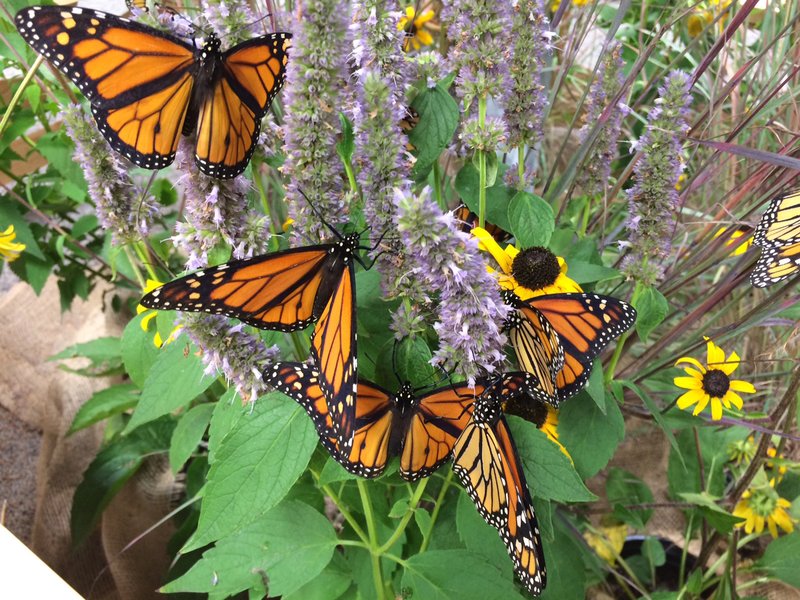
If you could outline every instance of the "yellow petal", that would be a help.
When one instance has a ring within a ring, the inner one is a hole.
[[[704,374],[704,373],[695,369],[688,367],[684,367],[683,369],[685,373],[691,377],[697,378],[697,379],[702,381]]]
[[[434,40],[430,33],[423,29],[418,29],[416,33],[415,40],[419,40],[423,45],[432,45]]]
[[[510,274],[512,259],[497,243],[491,235],[484,229],[480,227],[472,228],[471,233],[479,240],[479,248],[490,253],[504,273]]]
[[[725,362],[725,354],[723,350],[707,337],[704,338],[707,340],[707,365],[711,368],[719,368],[719,366]]]
[[[701,372],[699,373],[706,374],[706,369],[700,362],[695,359],[691,357],[681,357],[676,361],[675,366],[677,366],[683,363],[693,364]]]
[[[142,293],[146,294],[164,285],[163,282],[153,279],[147,278],[145,286]]]
[[[741,380],[730,380],[730,389],[738,392],[749,393],[755,393],[756,391],[755,387],[749,382]]]
[[[407,6],[406,9],[405,14],[406,12],[406,18],[409,20],[413,20],[415,16],[415,8],[412,6]]]
[[[712,420],[718,420],[722,418],[723,410],[722,403],[719,398],[711,398],[711,412]]]
[[[157,315],[157,311],[153,310],[151,313],[142,318],[140,325],[143,331],[148,331],[149,324]]]
[[[736,352],[732,352],[731,354],[722,364],[715,367],[721,370],[727,375],[732,374],[738,367],[740,363],[740,358]]]
[[[789,514],[785,511],[781,509],[773,512],[772,516],[776,524],[787,533],[791,533],[794,529],[794,524]]]
[[[702,396],[699,400],[693,412],[693,415],[696,416],[700,414],[706,407],[711,399],[709,395],[704,392]],[[697,390],[692,390],[695,391]]]
[[[777,538],[778,536],[777,528],[775,522],[774,518],[771,516],[767,518],[767,524],[769,531],[773,538]]]
[[[694,377],[675,377],[673,381],[674,385],[685,389],[696,390],[702,388],[702,381]]]
[[[743,406],[743,399],[737,394],[730,390],[724,395],[723,401],[726,401],[726,407],[728,401],[732,404],[738,409],[741,410]]]
[[[684,410],[700,401],[706,395],[704,391],[700,390],[690,390],[679,397],[677,401],[677,405],[679,409]]]
[[[433,10],[426,10],[416,17],[415,24],[419,27],[423,25],[434,18],[435,14]]]
[[[163,341],[161,337],[159,332],[156,332],[155,336],[154,337],[154,345],[159,348],[163,345]]]

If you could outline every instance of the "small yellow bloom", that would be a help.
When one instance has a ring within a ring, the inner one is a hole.
[[[587,531],[582,534],[587,543],[595,552],[599,557],[611,565],[614,565],[621,551],[628,533],[628,526],[624,523],[614,525],[602,525],[593,531]]]
[[[687,363],[695,367],[683,367],[688,377],[674,377],[674,385],[689,390],[678,398],[677,405],[683,411],[695,404],[694,415],[699,415],[711,402],[711,419],[718,420],[722,417],[723,407],[731,409],[732,405],[741,410],[744,402],[737,392],[748,393],[755,393],[756,389],[751,383],[739,380],[731,380],[729,376],[735,371],[740,362],[739,356],[734,352],[726,359],[725,352],[705,336],[707,343],[707,363],[705,367],[693,357],[680,357],[675,364]]]
[[[139,323],[143,331],[148,332],[150,324],[157,315],[157,310],[147,308],[138,303],[137,308],[137,314],[147,313]],[[175,326],[166,340],[162,340],[160,333],[157,330],[154,337],[154,345],[159,348],[163,345],[171,342],[175,339],[180,328]],[[143,294],[146,294],[153,290],[162,286],[164,283],[153,279],[147,279]]]
[[[579,7],[585,6],[593,0],[572,0],[572,5]],[[556,12],[560,6],[562,0],[554,0],[551,4],[551,11]]]
[[[780,482],[788,469],[785,463],[781,462],[786,458],[778,453],[776,447],[768,447],[766,453],[770,459],[778,459],[776,460],[768,460],[764,463],[767,470],[767,474],[772,478],[772,481]]]
[[[704,10],[695,10],[687,17],[687,26],[688,32],[691,37],[696,37],[702,33],[705,28],[711,23],[714,17],[710,11]]]
[[[738,256],[743,254],[752,246],[752,238],[748,239],[736,246],[738,240],[749,233],[749,228],[742,226],[727,234],[728,228],[724,227],[720,228],[714,235],[713,240],[725,234],[728,239],[725,243],[725,247],[736,247],[728,256]]]
[[[0,254],[7,262],[11,262],[17,259],[26,248],[25,244],[21,243],[15,242],[16,234],[14,229],[14,225],[9,225],[7,229],[0,234]]]
[[[434,40],[428,29],[436,31],[440,27],[433,20],[435,16],[434,10],[428,9],[421,9],[418,15],[414,6],[407,6],[405,12],[405,16],[401,17],[397,25],[397,29],[406,32],[406,38],[403,45],[404,51],[409,52],[411,49],[418,50],[423,46],[433,45]]]
[[[741,499],[734,508],[733,515],[745,519],[744,523],[738,523],[735,527],[744,527],[746,533],[762,533],[765,523],[773,538],[778,538],[778,526],[786,533],[791,533],[794,529],[794,520],[786,509],[792,505],[788,500],[780,497],[774,487],[774,479],[768,487],[751,488],[744,492]]]
[[[521,250],[510,244],[504,250],[484,228],[476,227],[470,232],[479,240],[479,249],[490,253],[498,265],[500,272],[488,266],[487,271],[492,274],[496,274],[501,289],[513,291],[522,301],[541,295],[563,293],[579,293],[583,291],[576,282],[567,276],[567,265],[563,258],[553,255],[549,250],[542,248],[530,248]]]
[[[573,462],[569,453],[559,440],[558,427],[559,418],[558,415],[558,410],[547,404],[547,416],[545,422],[538,428],[545,433],[550,440],[554,442],[567,457]]]

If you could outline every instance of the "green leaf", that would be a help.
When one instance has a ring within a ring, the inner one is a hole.
[[[283,595],[283,600],[336,600],[351,586],[352,575],[344,558],[339,554],[334,554],[333,559],[318,576],[292,593]]]
[[[601,411],[605,414],[607,410],[606,392],[602,365],[599,361],[595,361],[591,368],[590,375],[584,390]]]
[[[350,165],[355,147],[354,138],[354,132],[352,124],[344,113],[340,112],[338,114],[342,132],[340,141],[336,142],[336,152],[345,165]]]
[[[94,363],[110,362],[119,359],[121,355],[120,339],[116,337],[102,337],[83,343],[72,345],[57,353],[48,358],[49,361],[80,357],[88,358]]]
[[[508,210],[511,200],[518,191],[506,186],[497,184],[486,189],[486,220],[506,231],[511,231],[508,215]],[[471,164],[466,163],[456,176],[455,188],[462,200],[472,212],[479,215],[479,173]]]
[[[722,429],[707,427],[698,427],[696,431],[698,436],[703,466],[702,471],[707,479],[703,487],[710,495],[723,496],[725,483],[724,473],[725,459],[729,443],[734,440],[747,436],[742,427],[733,427]],[[667,474],[670,494],[675,497],[682,493],[702,493],[700,473],[701,469],[698,462],[694,430],[687,429],[679,432],[676,438],[677,449],[673,447],[670,452]]]
[[[490,564],[499,570],[505,577],[512,578],[513,565],[509,558],[507,551],[496,529],[486,523],[479,513],[466,491],[462,490],[458,498],[456,513],[456,524],[459,536],[467,549],[481,556]]]
[[[177,340],[162,347],[157,358],[145,380],[140,400],[125,430],[129,432],[142,424],[169,413],[178,408],[185,406],[208,388],[215,378],[204,374],[205,368],[193,344],[181,341],[187,339],[183,336]]]
[[[139,391],[133,384],[118,384],[95,393],[88,401],[79,408],[68,431],[68,435],[92,425],[113,415],[118,414],[134,407],[138,403]]]
[[[507,416],[507,420],[523,465],[531,493],[537,497],[564,502],[586,502],[598,499],[586,487],[567,456],[542,432],[531,423],[514,416]]]
[[[568,276],[579,284],[584,284],[598,282],[616,278],[621,276],[620,272],[613,268],[602,265],[575,259],[570,259],[568,262]]]
[[[555,531],[552,541],[545,538],[542,539],[546,563],[548,580],[547,585],[540,597],[544,600],[557,600],[585,598],[586,572],[585,562],[590,554],[585,544],[576,542],[574,535],[567,523],[558,518],[554,520]]]
[[[655,404],[651,396],[639,388],[639,386],[628,380],[618,380],[619,384],[632,390],[643,402],[650,412],[657,424],[662,430],[674,451],[678,451],[678,444],[674,435],[671,429],[667,423],[661,411]],[[678,453],[678,458],[683,462],[683,454]]]
[[[203,557],[185,574],[163,587],[162,591],[169,593],[181,592],[212,593],[216,596],[230,596],[248,589],[256,589],[268,582],[267,596],[276,597],[295,592],[322,572],[331,560],[337,543],[336,535],[331,523],[321,514],[302,502],[291,500],[277,505],[238,533],[222,539],[211,549],[204,552]]]
[[[511,230],[520,247],[547,246],[555,228],[555,217],[551,206],[540,197],[524,191],[519,191],[511,199],[508,209],[508,219],[511,226]]]
[[[417,336],[413,338],[408,337],[399,342],[386,345],[376,366],[376,375],[378,380],[393,389],[401,382],[411,382],[416,385],[426,385],[435,380],[435,371],[430,362],[433,354],[422,336]]]
[[[38,243],[36,237],[33,233],[27,221],[19,212],[11,202],[4,201],[0,203],[0,223],[2,226],[0,232],[5,230],[9,225],[14,225],[15,238],[15,242],[25,244],[26,247],[22,256],[29,255],[41,261],[47,260]]]
[[[204,403],[193,407],[181,416],[174,431],[170,445],[169,456],[170,465],[174,473],[178,472],[196,449],[203,436],[215,407],[215,403]]]
[[[800,532],[796,531],[792,533],[773,540],[767,547],[762,557],[756,564],[770,575],[795,588],[800,588]]]
[[[153,344],[153,333],[142,330],[141,322],[147,313],[142,313],[131,320],[126,326],[121,339],[121,354],[124,367],[129,377],[140,389],[144,387],[145,381],[152,366],[160,354],[159,349]]]
[[[210,464],[216,461],[216,453],[225,437],[232,431],[237,422],[250,413],[250,408],[242,406],[241,402],[236,402],[237,394],[235,388],[229,388],[220,398],[216,404],[210,421],[209,428],[208,456]]]
[[[642,541],[641,553],[652,567],[659,567],[665,564],[666,560],[666,554],[662,543],[656,537],[647,537]]]
[[[635,296],[632,303],[637,312],[636,325],[637,332],[642,341],[646,342],[649,335],[658,325],[662,323],[666,316],[669,308],[667,299],[654,287],[649,286],[642,289]]]
[[[456,598],[460,600],[519,599],[523,598],[517,591],[512,579],[506,576],[498,569],[487,562],[483,556],[466,550],[433,550],[413,556],[407,561],[401,582],[402,588],[410,590],[411,597],[428,600],[451,600]]]
[[[640,479],[633,474],[623,469],[616,467],[611,467],[608,472],[606,482],[606,493],[609,503],[613,507],[615,516],[620,520],[638,529],[643,529],[652,514],[652,509],[641,510],[625,508],[627,505],[653,503],[654,498],[650,488]]]
[[[720,533],[726,535],[732,531],[735,524],[744,521],[744,518],[734,516],[721,508],[716,503],[717,499],[706,492],[700,493],[682,493],[678,495],[687,502],[697,505],[702,515],[711,526]]]
[[[182,551],[187,552],[234,533],[256,520],[279,502],[303,473],[317,444],[317,436],[311,420],[307,418],[304,410],[293,401],[280,393],[272,393],[257,399],[251,414],[238,420],[228,435],[224,437],[209,471],[197,530]]]
[[[605,415],[596,404],[584,400],[588,400],[577,396],[564,403],[559,413],[559,439],[570,454],[574,462],[575,468],[582,478],[586,479],[596,474],[607,465],[625,434],[624,421],[622,414],[615,400],[610,397],[607,403],[607,411]]]
[[[79,240],[87,233],[95,231],[99,225],[98,217],[93,214],[87,214],[76,220],[72,227],[71,233],[74,239]]]
[[[76,489],[72,503],[71,524],[73,543],[76,547],[81,544],[93,530],[103,511],[127,480],[137,471],[145,457],[157,453],[162,453],[168,451],[170,438],[175,424],[171,418],[166,417],[149,423],[126,436],[120,436],[99,452],[86,471],[81,482]]]
[[[55,265],[55,263],[49,259],[39,259],[34,256],[29,256],[24,252],[19,258],[10,264],[11,270],[21,279],[29,284],[37,295],[41,293]]]
[[[460,115],[458,105],[446,89],[440,85],[430,88],[426,88],[418,94],[410,106],[419,114],[419,121],[410,132],[408,138],[410,143],[414,148],[414,153],[417,159],[412,170],[412,176],[415,181],[419,182],[424,180],[444,149],[448,147],[457,127]]]
[[[355,480],[357,476],[349,472],[334,459],[328,455],[328,457],[319,476],[319,485],[328,485],[332,483],[342,481]]]

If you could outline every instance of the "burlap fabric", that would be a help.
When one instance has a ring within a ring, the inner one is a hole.
[[[0,296],[0,405],[4,410],[0,415],[6,422],[0,430],[0,449],[15,446],[20,456],[10,456],[2,450],[0,502],[7,501],[6,525],[84,597],[136,599],[155,597],[169,563],[165,548],[172,529],[168,522],[137,541],[124,554],[122,549],[169,513],[175,483],[164,460],[150,461],[120,492],[105,513],[99,527],[85,544],[75,549],[71,544],[69,524],[73,493],[102,442],[103,424],[65,436],[77,410],[94,392],[108,386],[111,380],[82,377],[62,370],[57,362],[47,362],[48,357],[71,345],[104,336],[121,334],[122,326],[110,310],[103,310],[103,290],[96,290],[86,302],[75,300],[71,311],[61,314],[57,284],[52,277],[39,297],[24,283],[16,284]],[[37,434],[41,436],[38,458],[32,457],[37,445],[32,443],[22,445],[8,437]],[[35,495],[26,493],[35,480]],[[29,468],[35,458],[37,465],[35,473]],[[72,366],[81,366],[78,358]]]

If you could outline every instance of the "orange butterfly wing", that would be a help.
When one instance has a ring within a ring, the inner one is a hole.
[[[757,287],[766,287],[788,278],[800,271],[800,189],[775,198],[760,220],[754,235],[754,243],[762,247],[762,252],[750,277],[752,284]]]

